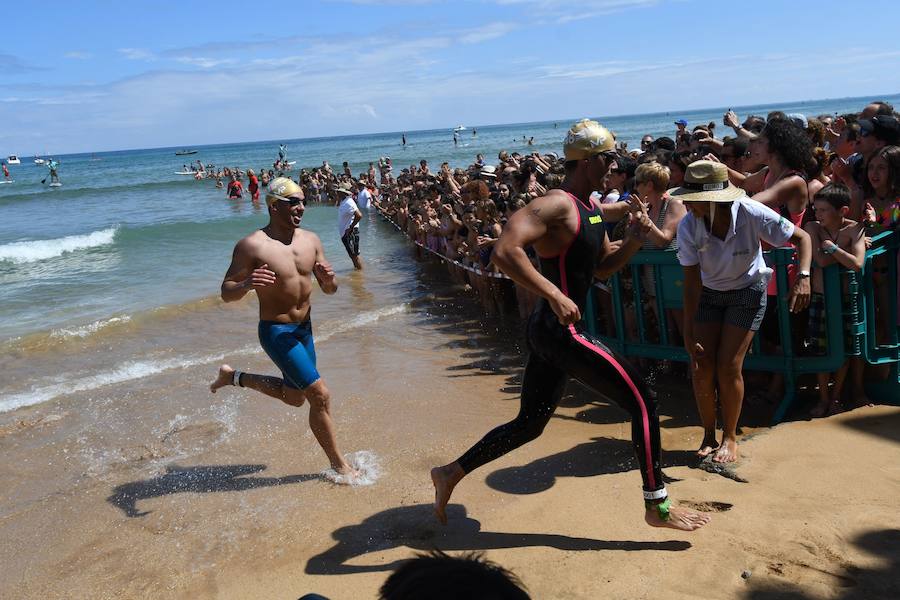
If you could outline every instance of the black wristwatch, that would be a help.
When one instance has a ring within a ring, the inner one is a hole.
[[[797,278],[809,278],[811,274],[809,273],[811,272],[802,270],[797,273]]]

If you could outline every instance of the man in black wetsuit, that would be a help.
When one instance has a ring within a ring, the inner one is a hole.
[[[627,362],[584,331],[581,321],[593,277],[605,278],[618,271],[641,246],[640,232],[650,228],[645,206],[638,202],[629,218],[633,235],[613,252],[606,234],[599,207],[589,199],[592,192],[600,189],[609,166],[616,158],[613,136],[597,122],[584,119],[569,129],[564,145],[566,175],[561,189],[552,190],[513,214],[494,248],[492,261],[516,283],[542,298],[527,323],[526,336],[530,352],[524,372],[519,413],[515,419],[494,429],[454,462],[431,470],[435,490],[435,514],[441,522],[446,522],[445,509],[455,486],[467,473],[540,436],[562,396],[569,375],[601,393],[615,387],[625,392],[619,402],[632,418],[632,439],[642,475],[647,524],[690,531],[707,524],[709,516],[670,505],[660,467],[660,432],[655,400],[647,393],[642,378]],[[540,257],[541,271],[535,270],[524,251],[531,245]]]

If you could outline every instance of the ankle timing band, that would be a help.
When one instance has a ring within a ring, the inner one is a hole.
[[[239,387],[243,387],[241,383],[241,376],[244,374],[240,371],[236,369],[233,373],[233,377],[232,384],[235,386]]]
[[[667,497],[662,503],[656,504],[650,501],[645,501],[645,505],[647,509],[655,508],[658,515],[663,521],[668,521],[670,518],[670,508],[671,504],[669,499]]]

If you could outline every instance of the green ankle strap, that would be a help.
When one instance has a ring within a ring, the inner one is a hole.
[[[649,501],[645,501],[645,505],[647,509],[655,508],[659,517],[664,521],[668,521],[670,517],[670,510],[671,504],[669,498],[667,498],[661,503],[655,504]]]

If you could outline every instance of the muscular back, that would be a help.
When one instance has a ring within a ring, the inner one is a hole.
[[[260,319],[287,323],[304,321],[308,318],[313,268],[321,253],[321,242],[315,234],[296,228],[292,241],[288,244],[271,237],[263,230],[256,231],[236,244],[231,266],[224,281],[242,282],[256,269],[265,265],[276,274],[274,283],[264,286],[254,286],[259,300]]]

